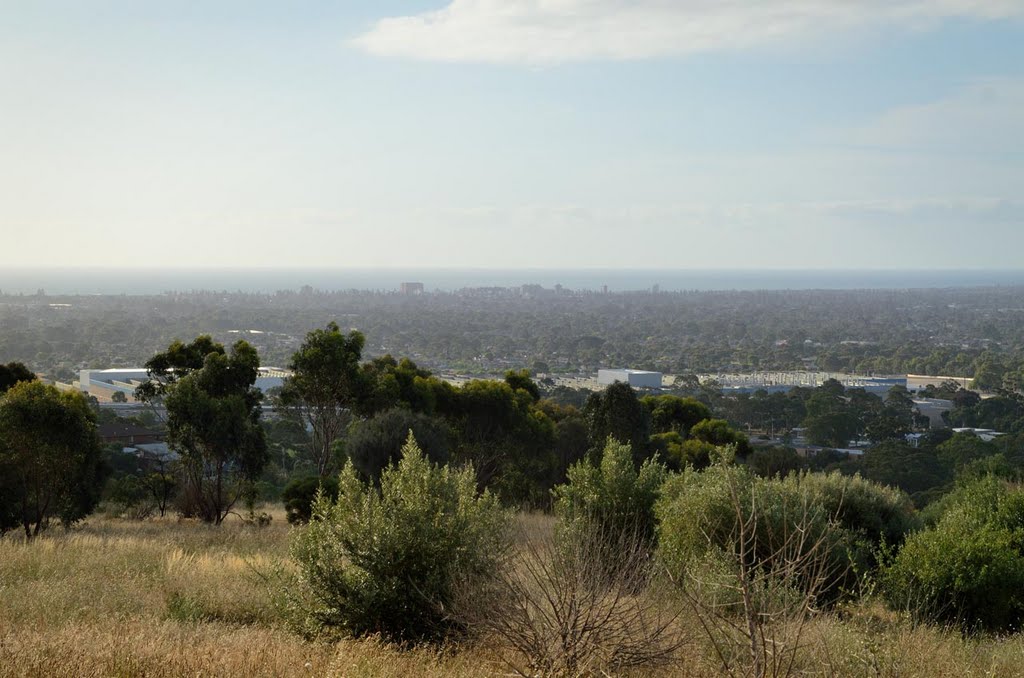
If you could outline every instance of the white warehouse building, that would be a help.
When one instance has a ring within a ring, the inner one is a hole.
[[[662,388],[662,373],[660,372],[629,369],[601,369],[598,373],[598,383],[602,385],[610,385],[616,382],[620,382],[625,383],[635,388]]]
[[[121,392],[131,401],[136,387],[148,379],[145,368],[116,368],[100,370],[80,370],[78,387],[80,391],[93,395],[101,402],[110,402],[115,392]],[[284,380],[290,373],[286,370],[274,367],[259,367],[254,386],[264,392],[272,388],[282,386]]]

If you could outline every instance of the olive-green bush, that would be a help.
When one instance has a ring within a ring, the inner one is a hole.
[[[341,472],[337,499],[333,502],[322,493],[314,503],[311,520],[293,544],[293,554],[298,564],[301,599],[305,601],[307,627],[324,631],[332,629],[356,636],[377,634],[396,642],[441,641],[457,628],[448,613],[457,581],[460,585],[496,571],[508,547],[509,515],[487,491],[478,496],[475,475],[471,468],[459,470],[433,464],[425,457],[410,434],[398,463],[383,470],[378,488],[361,481],[350,463]]]
[[[645,544],[651,544],[655,534],[655,521],[654,506],[667,473],[661,464],[648,459],[637,469],[630,444],[619,442],[609,436],[606,442],[599,465],[595,467],[585,460],[571,467],[567,472],[568,482],[554,489],[556,514],[565,535],[600,537],[602,541],[610,545],[628,541],[627,537],[635,537]]]
[[[858,475],[851,476],[834,472],[828,473],[805,473],[790,475],[780,482],[791,492],[801,492],[807,495],[811,503],[820,507],[855,538],[861,551],[872,566],[876,564],[877,548],[883,544],[887,547],[898,547],[907,535],[921,527],[921,521],[909,496],[900,490],[873,482]]]
[[[959,488],[943,502],[945,511],[934,527],[911,536],[883,575],[883,591],[890,604],[924,620],[955,624],[967,631],[982,630],[1002,632],[1019,629],[1024,617],[1024,489],[994,477],[989,477]]]
[[[880,544],[898,544],[918,522],[907,495],[856,477],[807,473],[793,474],[784,479],[755,477],[748,468],[720,462],[701,472],[689,469],[667,481],[657,506],[659,557],[673,578],[683,583],[698,569],[708,569],[717,557],[733,560],[739,549],[740,521],[750,525],[748,565],[768,572],[780,565],[783,552],[790,563],[800,558],[800,550],[814,551],[814,562],[806,564],[816,578],[827,572],[827,581],[815,586],[824,601],[836,601],[853,588],[859,577],[877,565]]]

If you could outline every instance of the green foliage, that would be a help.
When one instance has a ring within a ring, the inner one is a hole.
[[[999,360],[986,357],[978,365],[975,370],[974,377],[971,384],[972,388],[983,391],[992,392],[1002,388],[1005,376],[1008,368]]]
[[[445,463],[449,460],[450,442],[450,431],[443,421],[427,415],[400,408],[395,408],[377,414],[371,418],[360,422],[353,427],[346,442],[346,455],[363,479],[377,482],[383,470],[397,461],[401,457],[403,446],[411,432],[424,454],[434,463]]]
[[[0,533],[20,526],[28,537],[37,536],[55,516],[67,526],[90,513],[99,500],[106,473],[100,443],[95,430],[95,416],[86,399],[78,392],[62,392],[36,381],[20,381],[0,397],[0,526]]]
[[[995,455],[998,450],[997,446],[978,437],[971,433],[956,433],[948,440],[937,446],[936,453],[939,461],[949,473],[954,474],[973,462]]]
[[[641,398],[641,402],[650,414],[651,430],[656,434],[674,432],[685,436],[689,433],[690,429],[702,421],[712,418],[712,413],[709,407],[695,398],[670,395],[648,395]]]
[[[540,401],[540,392],[538,386],[531,378],[529,370],[524,369],[520,370],[510,370],[505,373],[505,383],[509,385],[513,390],[521,390],[529,394],[533,401]]]
[[[650,439],[650,448],[653,456],[658,457],[670,470],[677,471],[687,467],[698,469],[704,469],[711,463],[711,459],[717,449],[715,445],[700,439],[693,438],[684,440],[678,432],[672,432],[653,434]]]
[[[859,435],[862,425],[860,414],[850,398],[846,398],[846,392],[842,384],[835,380],[829,380],[814,390],[806,403],[806,417],[803,423],[809,441],[815,444],[829,447],[846,448],[851,440]]]
[[[32,381],[36,379],[36,375],[23,364],[18,362],[11,362],[5,365],[0,363],[0,396],[16,384],[25,381]]]
[[[702,472],[689,469],[667,481],[657,508],[660,559],[679,582],[686,580],[686,574],[718,560],[722,554],[738,552],[737,538],[740,520],[753,527],[753,565],[769,569],[778,565],[775,555],[792,547],[792,535],[802,532],[802,543],[809,549],[821,540],[828,558],[822,570],[829,578],[821,589],[828,600],[835,600],[855,582],[857,576],[875,567],[880,544],[900,544],[906,532],[917,525],[912,506],[904,494],[855,477],[806,473],[792,474],[785,479],[755,477],[747,467],[717,463]]]
[[[152,510],[149,490],[139,476],[131,474],[125,474],[109,479],[103,494],[103,498],[109,507],[118,515],[125,515],[129,517],[142,518],[149,514]]]
[[[746,435],[732,428],[726,420],[720,419],[706,419],[693,426],[690,430],[690,438],[717,447],[730,446],[734,447],[736,456],[743,458],[749,455],[752,449]]]
[[[679,470],[685,465],[682,461],[682,448],[684,441],[683,435],[674,431],[653,434],[650,438],[649,445],[653,457],[662,461],[669,468],[673,470]]]
[[[863,456],[863,474],[868,479],[881,484],[899,488],[911,496],[917,505],[922,506],[930,499],[937,489],[946,485],[951,477],[939,460],[934,451],[923,447],[914,447],[906,443],[889,441],[870,447]]]
[[[584,461],[572,466],[568,472],[568,482],[554,489],[556,499],[555,510],[567,532],[595,532],[604,536],[609,544],[627,544],[630,537],[638,537],[647,544],[651,544],[655,534],[655,518],[654,507],[667,473],[665,467],[652,460],[645,460],[637,471],[630,446],[608,437],[598,467]]]
[[[508,383],[490,380],[472,380],[456,390],[446,418],[456,433],[458,443],[454,458],[457,462],[471,464],[477,472],[479,485],[492,487],[505,503],[515,505],[546,506],[549,499],[548,492],[558,478],[560,467],[554,452],[555,426],[526,389],[513,389]]]
[[[743,507],[750,506],[754,478],[745,467],[717,463],[702,472],[687,467],[681,474],[671,477],[664,486],[662,496],[655,508],[658,525],[659,557],[677,581],[684,581],[685,573],[719,551],[728,549],[736,535],[736,527],[742,516],[736,514],[733,497],[734,492],[738,504]]]
[[[679,450],[680,455],[673,467],[679,469],[687,467],[699,470],[705,468],[710,465],[718,448],[714,445],[705,441],[697,439],[691,439],[683,442]]]
[[[927,620],[954,623],[966,630],[1011,631],[1019,629],[1024,615],[1024,490],[991,477],[960,488],[944,502],[946,510],[935,527],[911,536],[885,572],[883,589],[890,604]]]
[[[293,355],[289,365],[293,373],[285,381],[278,399],[279,406],[296,412],[308,425],[311,432],[309,447],[318,475],[326,475],[333,465],[332,446],[343,434],[349,418],[348,412],[354,405],[363,387],[359,361],[365,340],[362,334],[354,330],[345,336],[336,323],[330,322],[324,330],[313,330],[307,334],[303,343]]]
[[[762,477],[786,476],[793,472],[807,467],[807,460],[801,457],[791,448],[771,446],[756,449],[748,458],[748,464],[753,473]]]
[[[819,506],[841,526],[855,537],[858,549],[874,564],[877,554],[877,548],[884,544],[890,547],[900,545],[906,536],[920,527],[920,520],[909,497],[900,490],[884,486],[858,476],[850,476],[833,472],[828,474],[816,473],[803,473],[790,475],[781,481],[781,486],[792,492],[805,494],[814,506]]]
[[[537,409],[545,414],[554,424],[554,449],[557,466],[554,480],[556,484],[564,482],[568,468],[585,457],[589,447],[589,436],[586,421],[582,414],[576,407],[569,405],[561,405],[549,400],[541,400],[537,405]]]
[[[292,479],[285,487],[282,493],[281,498],[285,508],[288,522],[292,524],[301,524],[308,523],[311,517],[314,503],[317,497],[321,493],[328,499],[332,501],[337,500],[339,484],[337,477],[329,476],[325,477],[313,476]]]
[[[448,613],[456,583],[495,572],[508,546],[508,515],[489,492],[478,495],[472,469],[455,470],[430,464],[410,435],[399,464],[384,470],[379,489],[361,482],[350,463],[342,470],[336,502],[321,494],[314,503],[312,519],[294,542],[293,553],[300,569],[300,582],[310,604],[307,610],[310,624],[321,629],[335,629],[357,636],[379,633],[391,641],[408,642],[423,640],[441,641],[455,629]]]
[[[110,476],[103,492],[103,499],[114,512],[135,518],[144,518],[156,511],[163,517],[177,491],[180,479],[180,464],[166,455],[142,458],[133,453],[125,453],[119,444],[109,444],[105,451],[105,463]]]
[[[397,407],[428,414],[445,414],[451,411],[455,395],[455,388],[450,384],[435,377],[428,371],[420,368],[411,360],[407,358],[397,361],[389,354],[363,364],[360,368],[360,380],[362,391],[357,403],[357,411],[364,416],[371,416],[376,413]]]
[[[650,426],[649,413],[637,397],[636,392],[627,384],[618,382],[609,386],[602,392],[592,394],[587,400],[584,411],[589,427],[592,458],[597,461],[609,437],[630,445],[635,459],[639,462],[647,458],[647,450],[650,434]]]
[[[997,453],[968,462],[959,469],[956,476],[956,483],[969,483],[986,477],[992,476],[1006,480],[1019,482],[1024,480],[1019,458],[1008,459],[1003,453]]]
[[[203,520],[220,524],[243,493],[259,476],[268,459],[264,430],[260,424],[260,391],[254,387],[259,361],[256,350],[244,340],[233,345],[229,356],[219,345],[213,346],[198,369],[190,369],[194,362],[191,350],[181,349],[180,342],[171,346],[166,354],[158,354],[147,364],[155,376],[146,393],[158,393],[166,408],[169,440],[180,452],[188,486],[189,504]],[[189,361],[183,364],[174,363],[180,353]],[[207,346],[201,336],[193,345]]]
[[[812,390],[804,387],[798,387],[785,392],[780,391],[770,392],[762,389],[750,394],[740,393],[715,405],[720,414],[734,424],[740,426],[749,426],[773,433],[788,430],[801,425],[806,415],[805,401],[811,396]]]
[[[164,395],[171,384],[193,371],[201,369],[210,354],[225,355],[224,345],[214,341],[209,335],[201,335],[188,345],[178,340],[173,341],[166,350],[151,357],[145,364],[149,378],[146,382],[136,388],[136,398],[141,401],[150,402]]]
[[[261,421],[265,431],[266,444],[272,460],[284,473],[297,475],[313,473],[318,474],[318,465],[311,452],[309,437],[303,417],[291,409],[278,410],[278,416]],[[338,459],[335,453],[336,468],[340,468],[345,456]],[[344,443],[337,440],[333,449],[337,450],[337,443]]]
[[[533,403],[532,396],[523,389],[515,390],[508,383],[490,380],[473,380],[464,384],[457,392],[457,399],[450,418],[454,419],[464,442],[471,444],[486,442],[514,434],[524,423]]]
[[[944,414],[944,419],[953,427],[988,428],[1003,432],[1024,432],[1024,397],[1019,394],[1006,394],[980,400],[975,393],[973,398],[968,398],[952,410]]]

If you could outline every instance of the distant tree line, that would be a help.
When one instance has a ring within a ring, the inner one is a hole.
[[[227,292],[170,293],[156,296],[0,296],[0,354],[55,379],[71,381],[81,367],[138,366],[177,337],[208,334],[226,346],[243,337],[257,349],[265,364],[286,365],[308,327],[322,327],[332,318],[374,340],[363,348],[366,356],[406,355],[428,370],[494,375],[514,367],[531,367],[536,372],[587,372],[610,366],[631,366],[681,375],[736,370],[787,370],[808,368],[869,374],[914,373],[975,378],[979,390],[1019,389],[1024,361],[1024,325],[1020,321],[1020,287],[919,290],[753,291],[563,295],[540,298],[513,295],[481,296],[466,292],[415,297],[369,292],[247,294]],[[49,303],[68,303],[70,307],[52,308]]]

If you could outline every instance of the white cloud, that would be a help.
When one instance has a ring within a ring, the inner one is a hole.
[[[1011,78],[993,78],[975,82],[946,98],[925,104],[898,108],[887,113],[868,125],[851,131],[846,136],[845,141],[864,146],[946,152],[996,153],[1024,153],[1024,80]]]
[[[418,14],[381,19],[366,33],[353,42],[372,54],[436,61],[547,64],[591,60],[631,60],[762,46],[844,29],[895,25],[915,30],[955,16],[989,21],[1024,15],[1024,3],[1020,0],[453,0],[443,8]]]

